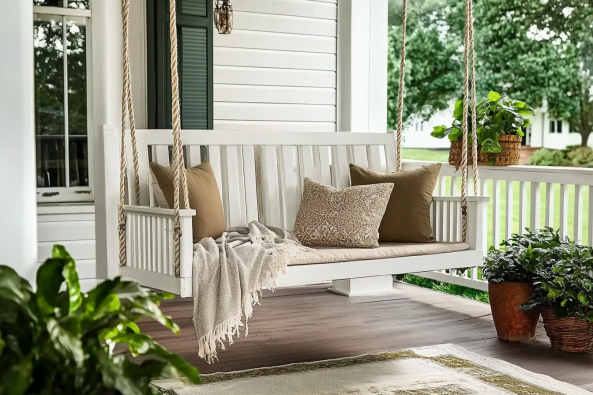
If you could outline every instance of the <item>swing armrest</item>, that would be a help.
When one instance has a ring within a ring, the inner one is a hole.
[[[433,196],[432,217],[433,227],[433,231],[438,241],[451,241],[455,239],[450,237],[451,234],[456,234],[460,231],[462,224],[456,220],[459,211],[452,211],[454,206],[456,210],[460,210],[461,196]],[[467,208],[467,225],[466,242],[469,246],[469,250],[477,250],[482,251],[485,255],[486,249],[486,229],[485,225],[486,205],[491,199],[487,196],[466,196]],[[458,203],[458,205],[446,204],[448,203]]]

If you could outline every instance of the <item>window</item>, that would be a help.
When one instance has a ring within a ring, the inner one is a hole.
[[[549,124],[549,133],[556,133],[561,134],[562,132],[562,121],[560,120],[551,120]]]
[[[423,132],[424,130],[424,122],[422,121],[416,121],[415,124],[415,131],[418,132]]]
[[[177,0],[178,53],[180,88],[181,120],[183,129],[213,129],[213,61],[213,29],[212,14],[213,2],[209,0]],[[148,124],[150,128],[165,129],[171,128],[170,43],[169,38],[169,8],[168,1],[158,0],[147,0],[147,9],[148,99]]]
[[[89,0],[34,0],[35,111],[36,157],[38,202],[58,202],[91,200],[92,175],[89,166],[89,97],[87,70],[89,52],[89,21],[91,14]]]

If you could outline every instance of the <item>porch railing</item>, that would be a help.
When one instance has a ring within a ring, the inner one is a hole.
[[[525,228],[538,229],[548,225],[559,230],[561,234],[586,245],[593,245],[593,169],[562,167],[522,166],[509,167],[479,167],[479,194],[492,197],[487,205],[484,230],[485,250],[491,246],[498,246],[500,242],[514,233],[523,233]],[[477,268],[472,268],[471,272],[463,276],[442,272],[433,272],[420,274],[425,277],[478,289],[487,290],[487,285],[481,278],[481,271]],[[447,163],[442,163],[441,175],[434,194],[448,196],[460,194],[461,170],[456,172],[455,168]],[[434,163],[430,162],[405,160],[404,170],[410,170]],[[468,193],[473,194],[473,181],[469,181]]]

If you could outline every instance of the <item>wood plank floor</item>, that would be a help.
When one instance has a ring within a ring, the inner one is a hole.
[[[281,290],[273,295],[267,294],[261,305],[255,307],[254,315],[249,324],[249,337],[239,339],[225,351],[219,351],[219,363],[209,365],[197,357],[197,346],[191,322],[192,310],[192,299],[177,299],[165,302],[162,307],[165,313],[172,316],[181,328],[180,335],[174,335],[153,322],[141,322],[141,329],[155,338],[160,344],[181,355],[203,373],[219,372],[312,361],[445,343],[453,343],[480,354],[504,360],[531,371],[548,375],[593,391],[593,354],[567,354],[551,350],[548,340],[540,322],[537,340],[529,344],[510,344],[497,340],[489,305],[396,282],[395,286],[401,293],[379,297],[361,297],[349,298],[326,292],[324,287]]]

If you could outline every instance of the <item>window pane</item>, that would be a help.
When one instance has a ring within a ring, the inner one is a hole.
[[[90,0],[38,0],[33,0],[33,4],[36,6],[62,7],[64,7],[64,2],[67,1],[67,8],[73,8],[87,10],[89,10]]]
[[[61,18],[57,19],[48,16],[36,17],[34,24],[35,72],[35,108],[37,171],[37,187],[62,187],[66,186],[64,163],[65,153],[64,138],[65,134],[64,103],[63,35]]]
[[[86,69],[87,65],[86,56],[86,18],[67,20],[67,57],[68,79],[68,102],[69,178],[70,186],[89,186],[88,168],[87,119],[87,80]]]

